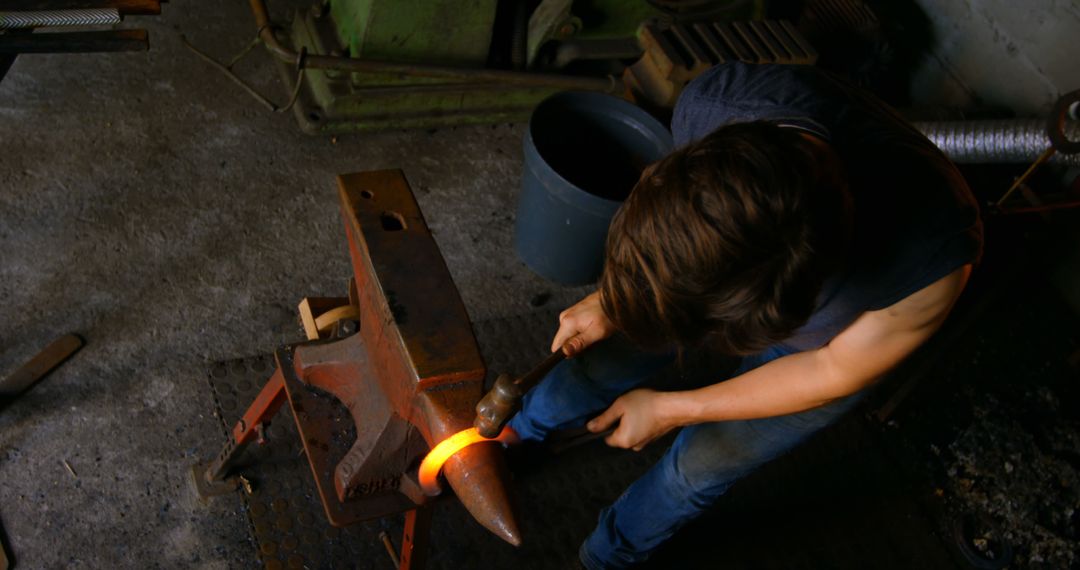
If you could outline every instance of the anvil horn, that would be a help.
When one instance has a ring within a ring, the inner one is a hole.
[[[517,525],[514,504],[503,482],[507,477],[505,462],[498,444],[483,444],[466,448],[450,458],[444,466],[443,473],[459,499],[474,518],[487,529],[507,542],[516,546],[520,546],[522,538]]]

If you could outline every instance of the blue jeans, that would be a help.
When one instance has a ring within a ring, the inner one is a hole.
[[[615,503],[601,512],[598,525],[582,546],[580,553],[582,564],[588,569],[623,568],[645,561],[651,553],[680,528],[710,507],[734,482],[770,460],[775,459],[850,410],[861,397],[859,393],[801,413],[762,419],[699,424],[683,428],[663,458],[625,491]],[[541,441],[553,430],[579,427],[603,410],[620,395],[636,387],[673,360],[673,355],[644,354],[619,337],[597,344],[578,357],[562,362],[524,398],[522,410],[509,424],[523,440]],[[759,354],[744,359],[735,376],[787,354],[782,348],[770,348]]]

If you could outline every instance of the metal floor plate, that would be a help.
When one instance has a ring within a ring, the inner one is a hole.
[[[938,568],[952,566],[926,515],[911,501],[910,490],[898,486],[896,473],[857,421],[843,429],[836,429],[735,487],[712,513],[680,532],[649,566],[660,568],[711,568],[721,559],[725,566],[741,568],[861,567],[907,568],[917,559],[919,567]],[[596,523],[596,515],[663,454],[667,445],[655,444],[640,453],[611,449],[596,441],[554,455],[538,449],[534,455],[510,457],[524,540],[520,549],[504,543],[477,524],[454,499],[435,504],[431,535],[429,569],[479,568],[551,569],[575,567],[578,547]],[[243,494],[260,557],[266,568],[388,569],[394,568],[377,534],[385,530],[399,548],[404,516],[398,515],[337,530],[328,524],[292,419],[285,405],[268,429],[269,444],[249,451],[240,473],[252,482],[252,494]],[[489,385],[498,372],[521,373],[543,358],[558,321],[556,310],[475,323],[474,329],[488,368]],[[224,427],[235,423],[273,371],[270,355],[213,364],[209,378]],[[698,373],[691,358],[684,374]],[[348,414],[339,404],[335,413]]]
[[[251,494],[243,493],[252,532],[258,546],[258,556],[267,569],[286,568],[340,569],[393,567],[387,560],[386,565],[355,563],[387,556],[377,534],[386,527],[378,521],[370,521],[340,530],[331,526],[321,504],[288,406],[283,406],[265,433],[269,442],[262,446],[253,445],[246,451],[240,472],[251,484]],[[272,355],[216,363],[210,371],[209,378],[224,427],[230,428],[254,399],[273,371]],[[347,410],[339,405],[337,412],[347,417]],[[351,428],[353,422],[342,422]]]

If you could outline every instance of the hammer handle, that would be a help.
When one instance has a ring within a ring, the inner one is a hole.
[[[565,359],[565,354],[563,350],[559,349],[547,356],[543,361],[521,377],[514,381],[514,384],[519,387],[520,391],[523,393],[529,390],[544,377],[560,362]]]

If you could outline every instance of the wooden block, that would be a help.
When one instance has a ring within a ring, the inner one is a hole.
[[[324,332],[328,330],[339,320],[345,318],[358,318],[358,312],[355,305],[346,297],[306,297],[299,303],[298,310],[302,326],[308,340],[317,340],[321,338],[320,331]],[[342,307],[352,311],[341,311]]]

